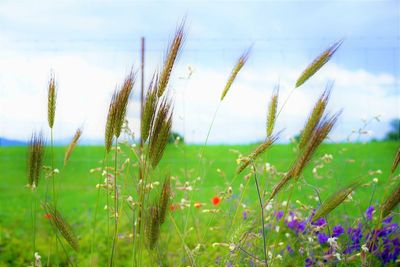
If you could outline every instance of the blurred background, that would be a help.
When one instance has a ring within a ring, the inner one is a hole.
[[[296,80],[306,66],[325,49],[343,37],[344,43],[326,66],[305,84],[293,92],[278,121],[276,129],[285,129],[279,142],[287,142],[299,133],[314,103],[329,82],[334,82],[329,108],[332,112],[343,109],[338,125],[330,136],[332,141],[345,142],[352,133],[351,141],[383,140],[390,131],[398,139],[400,110],[400,2],[396,0],[317,0],[211,1],[135,1],[119,0],[57,1],[43,0],[39,1],[1,0],[0,5],[0,134],[2,145],[18,140],[25,141],[34,129],[47,129],[47,84],[52,72],[56,76],[58,91],[55,131],[56,142],[61,144],[69,141],[78,126],[84,126],[81,144],[102,144],[107,109],[112,93],[132,68],[138,76],[128,114],[129,125],[137,133],[139,128],[140,70],[141,37],[145,37],[145,80],[147,85],[152,75],[162,64],[165,52],[177,26],[185,19],[187,36],[183,51],[173,72],[168,93],[174,99],[175,109],[173,130],[183,136],[188,143],[203,143],[226,81],[238,57],[249,47],[253,46],[250,57],[219,109],[210,137],[209,142],[226,144],[255,142],[264,138],[266,116],[269,98],[275,86],[280,84],[280,105],[293,88]],[[359,139],[357,132],[363,133]]]

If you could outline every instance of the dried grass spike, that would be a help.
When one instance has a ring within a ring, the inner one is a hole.
[[[253,150],[253,152],[242,161],[241,165],[238,166],[237,173],[239,174],[253,161],[263,153],[278,139],[279,133],[274,136],[270,138],[267,139]]]
[[[46,213],[50,214],[50,219],[53,224],[59,231],[64,238],[70,245],[75,251],[79,251],[79,243],[77,238],[71,227],[68,223],[63,217],[58,210],[56,210],[54,206],[48,203],[44,203],[43,205],[46,212]]]
[[[399,147],[396,154],[392,165],[391,171],[392,175],[396,170],[400,162],[400,147]]]
[[[76,146],[82,133],[82,132],[81,128],[78,128],[74,136],[65,153],[64,160],[64,165],[65,167],[70,158],[72,153]]]
[[[168,138],[170,134],[172,126],[172,115],[171,104],[166,98],[161,102],[151,130],[149,145],[149,158],[154,169],[158,164],[161,159],[168,141]]]
[[[148,89],[145,100],[143,111],[141,115],[141,139],[144,144],[147,140],[149,136],[151,127],[154,120],[154,117],[156,113],[158,101],[157,92],[157,87],[158,79],[156,75],[154,75]]]
[[[153,205],[149,207],[147,217],[145,228],[145,232],[147,240],[147,243],[150,250],[154,249],[155,246],[159,238],[160,232],[160,225],[159,212],[158,208],[156,204],[153,204]]]
[[[55,79],[54,75],[52,75],[49,82],[48,87],[48,123],[50,128],[53,128],[54,124],[55,115],[56,105],[56,94],[57,94],[56,90],[56,86]]]
[[[115,117],[116,117],[115,113],[116,113],[115,109],[117,96],[117,92],[115,90],[114,92],[112,98],[110,102],[108,112],[106,124],[105,129],[105,145],[106,153],[109,153],[111,149],[113,140],[115,125]]]
[[[232,70],[232,71],[225,86],[220,99],[222,102],[230,88],[239,72],[245,64],[247,62],[251,49],[250,47],[248,50],[247,50],[240,56]]]
[[[324,202],[323,202],[321,206],[316,212],[312,219],[313,222],[324,216],[328,215],[331,211],[340,205],[347,197],[360,183],[359,181],[354,181],[348,186],[334,193]]]
[[[169,174],[165,179],[163,185],[160,197],[159,206],[159,212],[160,222],[162,225],[165,221],[168,205],[171,193],[170,178]]]
[[[44,155],[44,142],[45,144],[43,137],[42,132],[36,133],[35,131],[32,135],[30,140],[28,144],[28,184],[33,188],[37,187],[38,186]]]
[[[300,175],[303,170],[307,165],[311,159],[314,153],[320,145],[325,139],[333,128],[337,121],[340,112],[330,117],[326,116],[324,117],[316,128],[300,155],[292,166],[290,172],[293,176],[296,180]]]
[[[121,89],[117,94],[115,108],[115,123],[114,136],[118,138],[120,135],[123,123],[124,123],[128,104],[129,98],[135,81],[135,77],[132,71],[126,78]]]
[[[333,55],[341,45],[343,43],[343,39],[341,39],[326,50],[317,57],[303,72],[297,80],[295,86],[296,88],[300,86],[304,83],[328,62]]]
[[[267,121],[267,137],[271,137],[275,125],[277,108],[278,102],[279,89],[279,85],[277,85],[272,95],[268,110]]]
[[[293,177],[291,173],[289,171],[279,182],[279,183],[275,185],[268,200],[264,205],[265,207],[278,193]]]
[[[305,125],[300,137],[299,146],[300,149],[303,149],[309,140],[314,131],[321,119],[326,108],[329,98],[332,85],[333,84],[329,84],[325,90],[316,103]]]
[[[389,215],[392,210],[397,206],[400,201],[400,186],[397,186],[397,190],[396,188],[392,193],[382,205],[381,210],[382,214],[382,218],[384,218]]]
[[[170,76],[174,66],[175,62],[179,55],[186,36],[185,27],[185,22],[184,19],[176,31],[173,39],[171,44],[170,44],[165,58],[163,67],[158,84],[158,97],[161,97],[164,93],[169,81]]]

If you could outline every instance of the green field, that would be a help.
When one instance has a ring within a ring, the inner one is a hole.
[[[364,144],[326,144],[321,147],[304,173],[302,179],[295,187],[292,204],[297,200],[304,204],[318,206],[313,189],[305,185],[304,181],[320,189],[323,200],[328,194],[355,179],[362,179],[365,185],[356,190],[352,201],[344,204],[332,213],[331,220],[333,221],[341,215],[360,216],[371,203],[379,202],[383,191],[394,156],[399,144],[392,142],[375,142]],[[206,162],[199,161],[201,146],[179,144],[178,146],[170,145],[167,150],[155,175],[155,179],[168,171],[178,182],[192,182],[198,177],[202,178],[190,193],[192,202],[203,202],[203,208],[213,208],[209,199],[232,186],[233,197],[239,197],[240,184],[246,185],[245,172],[239,176],[235,174],[238,151],[246,156],[256,145],[224,146],[208,146],[205,151]],[[26,166],[27,152],[25,147],[0,147],[0,164],[1,168],[0,199],[0,266],[26,264],[28,260],[31,228],[31,191],[27,189]],[[82,242],[82,251],[77,258],[84,262],[87,257],[91,223],[97,195],[96,185],[101,177],[98,172],[91,173],[90,169],[100,167],[104,154],[104,147],[78,146],[74,152],[67,167],[63,170],[64,147],[55,147],[55,167],[61,171],[56,177],[56,186],[58,194],[58,205],[63,214],[71,223]],[[285,172],[295,158],[294,145],[276,145],[258,161],[260,170],[267,162],[277,167],[277,171]],[[136,191],[132,181],[137,172],[133,162],[121,183],[123,194],[135,196]],[[224,222],[217,218],[210,220],[210,215],[192,209],[193,224],[204,222],[217,226]],[[255,207],[258,202],[254,183],[250,182],[242,200],[250,207]],[[333,160],[329,163],[325,163],[323,168],[318,169],[319,178],[314,177],[312,170],[318,162],[314,161],[325,154],[332,154]],[[277,178],[261,171],[260,181],[263,188],[268,192],[277,181]],[[39,209],[38,221],[39,233],[48,231],[43,211]],[[46,254],[48,238],[39,238],[38,241],[42,254]],[[44,200],[46,182],[43,178],[39,185],[39,199]],[[177,211],[172,214],[178,223],[178,227],[185,227],[180,223],[183,211]],[[177,190],[172,202],[179,202],[184,192]],[[287,189],[279,194],[277,201],[287,199]],[[221,208],[229,209],[231,205],[229,199],[221,204]],[[50,165],[49,160],[50,151],[46,149],[46,165]],[[104,195],[101,191],[100,208],[105,203]],[[169,221],[166,227],[173,231],[173,225]],[[377,186],[372,183],[372,178],[378,178]],[[214,234],[213,239],[218,241],[219,236]],[[172,242],[180,243],[177,237]],[[371,172],[381,170],[381,174]]]

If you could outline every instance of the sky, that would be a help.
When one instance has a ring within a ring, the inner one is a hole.
[[[139,112],[140,78],[140,39],[145,36],[145,81],[147,85],[155,70],[161,66],[168,44],[180,22],[185,18],[187,35],[183,50],[173,71],[168,89],[175,106],[173,129],[183,135],[188,143],[204,143],[215,112],[218,108],[209,139],[209,143],[250,143],[264,139],[268,103],[275,85],[280,85],[279,107],[281,107],[302,71],[314,58],[335,42],[344,37],[344,43],[330,61],[314,76],[302,86],[295,89],[283,108],[277,121],[276,130],[283,130],[280,141],[287,142],[300,131],[315,102],[329,82],[334,82],[328,109],[331,113],[342,110],[338,124],[329,137],[333,142],[345,141],[352,132],[366,126],[367,134],[360,138],[353,134],[352,141],[384,138],[391,120],[400,116],[400,2],[396,0],[328,0],[202,1],[133,1],[123,0],[49,1],[0,0],[0,136],[11,139],[27,140],[33,130],[41,130],[49,137],[47,122],[47,84],[52,72],[56,78],[58,90],[54,135],[57,140],[67,140],[72,137],[77,127],[83,127],[82,143],[102,143],[107,110],[112,93],[132,68],[137,71],[138,77],[128,109],[127,119],[136,134],[140,128]],[[219,104],[220,95],[236,60],[249,46],[253,46],[249,58],[223,102]]]

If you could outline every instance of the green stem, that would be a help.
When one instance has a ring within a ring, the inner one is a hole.
[[[112,243],[111,257],[110,262],[110,267],[114,266],[114,258],[116,251],[117,242],[118,226],[118,215],[119,217],[118,210],[118,203],[117,182],[117,171],[118,173],[117,167],[117,163],[118,157],[117,159],[118,151],[118,138],[116,138],[115,143],[115,150],[114,171],[114,217],[115,221],[114,228],[114,235]]]
[[[32,226],[32,233],[33,231],[32,239],[33,251],[33,255],[35,254],[36,250],[36,206],[37,206],[35,193],[36,189],[32,188],[31,197],[31,208]],[[36,265],[36,261],[34,257],[33,266],[35,267]]]
[[[91,267],[93,263],[93,245],[95,240],[97,221],[97,216],[99,204],[100,193],[100,189],[101,187],[99,186],[97,189],[97,194],[95,210],[94,215],[94,219],[93,223],[91,240],[90,249],[90,264],[89,266]],[[101,172],[100,175],[98,183],[100,185],[103,175],[104,170],[106,162],[107,156],[107,154],[106,154],[103,159]],[[108,186],[108,181],[107,183],[107,188]]]
[[[265,224],[264,214],[264,210],[261,196],[258,182],[256,169],[254,164],[253,162],[253,166],[255,185],[256,185],[258,197],[261,210],[261,217],[262,227],[263,245],[263,250],[264,254],[265,266],[268,266],[267,256],[266,243]]]

